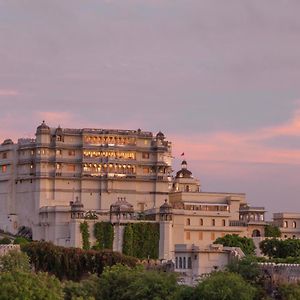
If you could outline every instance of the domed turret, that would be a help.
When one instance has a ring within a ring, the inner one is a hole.
[[[182,169],[176,173],[176,178],[193,178],[192,173],[192,172],[187,169],[187,164],[186,160],[183,160],[181,164]]]
[[[164,134],[160,131],[159,131],[156,136],[156,139],[159,140],[164,140],[165,138]]]
[[[5,139],[2,144],[3,145],[9,145],[13,144],[13,141],[10,139]]]
[[[161,205],[159,209],[160,216],[160,220],[164,221],[168,221],[172,220],[172,205],[168,203],[167,199],[166,198],[164,204]]]
[[[42,124],[37,127],[37,133],[47,133],[49,132],[50,134],[50,127],[46,124],[44,120],[43,120]]]

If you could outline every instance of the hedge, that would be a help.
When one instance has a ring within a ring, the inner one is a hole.
[[[47,272],[56,276],[61,279],[75,280],[80,280],[81,278],[89,273],[100,275],[105,267],[114,265],[118,263],[132,267],[134,267],[137,263],[137,259],[123,255],[117,252],[107,251],[83,250],[79,248],[68,248],[60,246],[56,246],[48,242],[32,242],[32,243],[21,245],[21,249],[30,257],[30,260],[36,271],[40,271]]]
[[[149,223],[143,222],[145,223],[137,223],[127,224],[124,231],[123,250],[124,254],[136,257],[140,259],[150,258],[153,259],[157,259],[159,254],[159,223]]]
[[[112,249],[113,247],[114,234],[114,230],[113,225],[109,222],[99,222],[94,225],[94,235],[96,239],[96,244],[97,245],[93,246],[93,249],[99,250],[108,249]]]

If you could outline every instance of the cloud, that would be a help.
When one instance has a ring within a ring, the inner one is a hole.
[[[188,158],[194,160],[217,161],[221,162],[225,161],[230,162],[266,164],[300,164],[300,149],[283,145],[276,147],[276,145],[267,145],[269,140],[277,141],[282,141],[282,137],[288,136],[293,138],[298,139],[300,135],[300,105],[295,110],[291,118],[286,122],[274,126],[266,127],[246,132],[241,132],[237,133],[232,131],[216,131],[212,133],[207,133],[193,134],[188,137],[179,135],[175,135],[171,137],[174,142],[174,151],[175,155],[185,151]]]
[[[0,97],[5,96],[18,96],[20,94],[17,90],[9,89],[0,89]]]

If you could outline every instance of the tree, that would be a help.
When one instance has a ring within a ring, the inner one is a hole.
[[[251,256],[247,256],[243,258],[244,259],[234,261],[227,266],[227,270],[232,273],[236,273],[240,275],[243,279],[251,283],[257,283],[259,279],[261,272],[259,268],[256,258]]]
[[[0,239],[0,244],[11,244],[11,240],[7,237],[3,237],[5,238]]]
[[[240,275],[228,272],[216,272],[211,274],[211,276],[200,283],[195,289],[195,296],[192,300],[237,300],[235,299],[244,300],[250,300],[255,299],[256,289],[244,280]]]
[[[3,272],[8,272],[18,270],[28,272],[31,270],[31,266],[29,261],[29,257],[24,253],[14,250],[9,252],[5,255],[1,257],[0,258],[0,271]]]
[[[269,224],[265,226],[265,237],[281,237],[281,232],[279,227],[274,225]]]
[[[293,239],[279,240],[275,238],[271,238],[273,239],[267,239],[261,242],[260,244],[260,248],[263,254],[266,255],[271,258],[285,258],[292,257],[296,258],[300,256],[300,240],[296,239]]]
[[[13,243],[16,244],[22,245],[30,243],[30,242],[27,238],[23,237],[16,237]]]
[[[253,255],[256,248],[254,243],[252,239],[250,238],[245,237],[241,237],[236,234],[231,234],[233,235],[228,234],[223,237],[220,237],[215,240],[214,244],[221,244],[225,246],[232,247],[239,247],[243,251],[245,255]]]
[[[63,299],[63,294],[62,290],[61,285],[58,279],[45,273],[39,273],[37,274],[20,271],[14,271],[12,272],[8,272],[0,273],[0,300],[14,300],[18,299],[27,300],[59,300]]]
[[[283,284],[278,287],[278,291],[280,296],[280,299],[289,300],[296,300],[300,299],[300,286],[296,284]]]
[[[146,271],[141,266],[131,269],[128,267],[118,264],[110,268],[106,268],[100,277],[100,291],[96,298],[96,299],[123,300],[136,300],[140,299],[147,300],[153,299],[158,300],[165,300],[172,299],[178,287],[174,274],[152,271]]]

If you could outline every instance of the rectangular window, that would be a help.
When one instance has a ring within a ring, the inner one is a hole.
[[[7,152],[4,152],[2,155],[3,160],[4,159],[7,159]]]
[[[203,232],[199,232],[198,236],[199,240],[203,240]]]
[[[74,172],[75,170],[75,165],[71,164],[70,163],[67,167],[67,171]]]
[[[56,151],[56,155],[62,155],[62,150],[61,149],[57,149]]]
[[[149,174],[150,173],[150,169],[148,167],[144,167],[143,170],[144,175],[145,174]]]
[[[1,171],[2,173],[6,173],[7,171],[7,166],[6,165],[2,165],[1,167]]]
[[[186,233],[186,240],[190,240],[190,232],[188,230]]]
[[[69,150],[68,153],[69,156],[75,156],[75,150]]]
[[[142,153],[142,158],[145,159],[149,159],[150,155],[148,152],[144,152],[146,153]]]

